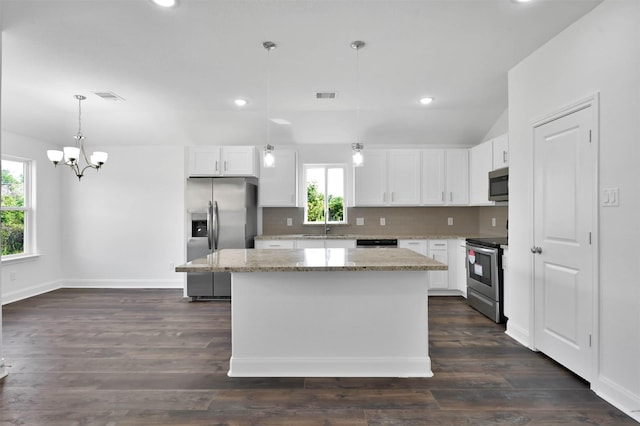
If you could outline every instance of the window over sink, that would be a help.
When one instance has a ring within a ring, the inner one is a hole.
[[[346,190],[346,181],[345,177],[347,168],[346,164],[304,164],[303,168],[304,172],[304,180],[306,195],[304,218],[304,224],[327,224],[346,223],[346,202],[345,198]]]

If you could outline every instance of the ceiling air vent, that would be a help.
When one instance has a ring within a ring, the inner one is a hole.
[[[116,94],[112,92],[91,92],[94,94],[100,97],[105,100],[112,101],[124,101],[124,98],[123,98]]]
[[[316,92],[316,99],[335,99],[337,96],[337,92]]]

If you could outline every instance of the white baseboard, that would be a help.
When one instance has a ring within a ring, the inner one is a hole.
[[[49,281],[51,282],[40,283],[29,287],[21,288],[20,290],[9,292],[3,292],[2,297],[2,305],[18,301],[45,293],[61,288],[62,284],[62,280]]]
[[[614,406],[640,423],[640,395],[637,395],[622,387],[605,377],[600,376],[599,378],[591,383],[592,390],[601,398]]]
[[[401,377],[405,378],[412,377],[434,377],[431,368],[431,361],[429,357],[393,357],[389,358],[369,357],[351,357],[347,358],[339,357],[322,358],[310,357],[262,357],[260,358],[231,356],[228,377]]]
[[[524,328],[519,326],[512,321],[508,319],[505,333],[510,337],[515,340],[522,345],[533,350],[531,346],[530,335],[529,331]]]
[[[8,304],[62,288],[107,288],[130,289],[184,289],[184,281],[181,279],[140,279],[98,280],[63,279],[39,284],[11,292],[3,292],[2,297],[2,305]]]
[[[66,279],[61,286],[63,288],[107,288],[130,289],[181,289],[184,287],[184,283],[182,279]]]

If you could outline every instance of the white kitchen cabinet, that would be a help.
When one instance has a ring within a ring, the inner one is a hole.
[[[448,244],[447,240],[429,240],[428,252],[428,256],[437,261],[449,265],[448,254]],[[429,279],[429,289],[444,290],[449,290],[449,276],[448,271],[428,271]]]
[[[274,150],[273,153],[275,160],[274,167],[264,167],[263,162],[260,160],[259,199],[259,205],[266,207],[296,207],[297,203],[297,152],[293,150]]]
[[[356,240],[336,239],[326,239],[325,242],[325,248],[355,248],[356,246]]]
[[[420,152],[415,150],[394,150],[388,152],[387,167],[387,179],[388,183],[387,188],[387,201],[389,205],[416,205],[420,204],[420,172],[421,174]]]
[[[386,200],[385,196],[387,184],[386,168],[387,160],[386,151],[378,150],[369,150],[364,154],[364,161],[362,167],[354,167],[354,202],[355,206],[382,206],[386,204]]]
[[[445,205],[445,195],[446,187],[445,178],[446,174],[445,167],[445,150],[423,150],[421,154],[422,181],[421,190],[421,203],[425,205]]]
[[[255,147],[251,146],[195,146],[189,148],[189,176],[194,177],[239,176],[256,176],[257,172]]]
[[[467,205],[469,201],[468,151],[464,149],[456,149],[454,150],[422,150],[421,155],[421,204],[426,205]]]
[[[299,240],[295,240],[295,248],[299,249],[312,248],[325,248],[325,240],[323,239],[297,239]]]
[[[504,134],[497,137],[492,140],[493,148],[493,170],[508,167],[508,157],[509,153],[508,138],[508,134]]]
[[[418,150],[374,150],[366,152],[363,166],[354,168],[354,189],[356,206],[381,206],[420,205],[420,156]]]
[[[279,240],[255,240],[255,245],[254,243],[256,249],[291,249],[295,248],[295,240],[283,240],[277,239]]]
[[[457,288],[466,299],[466,291],[467,285],[466,280],[467,276],[466,263],[466,239],[461,238],[455,241],[456,249],[456,276]]]
[[[491,139],[471,148],[469,151],[470,205],[493,205],[496,204],[488,199],[488,173],[493,170],[493,145]]]
[[[428,257],[428,240],[412,239],[406,240],[398,240],[398,248],[406,248],[423,255]]]

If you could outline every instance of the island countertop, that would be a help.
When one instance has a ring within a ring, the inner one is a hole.
[[[379,248],[375,249],[365,248],[314,248],[310,249],[284,249],[280,250],[260,249],[224,249],[204,257],[176,267],[176,272],[293,272],[316,271],[420,271],[447,270],[447,265],[407,249],[401,248]]]

